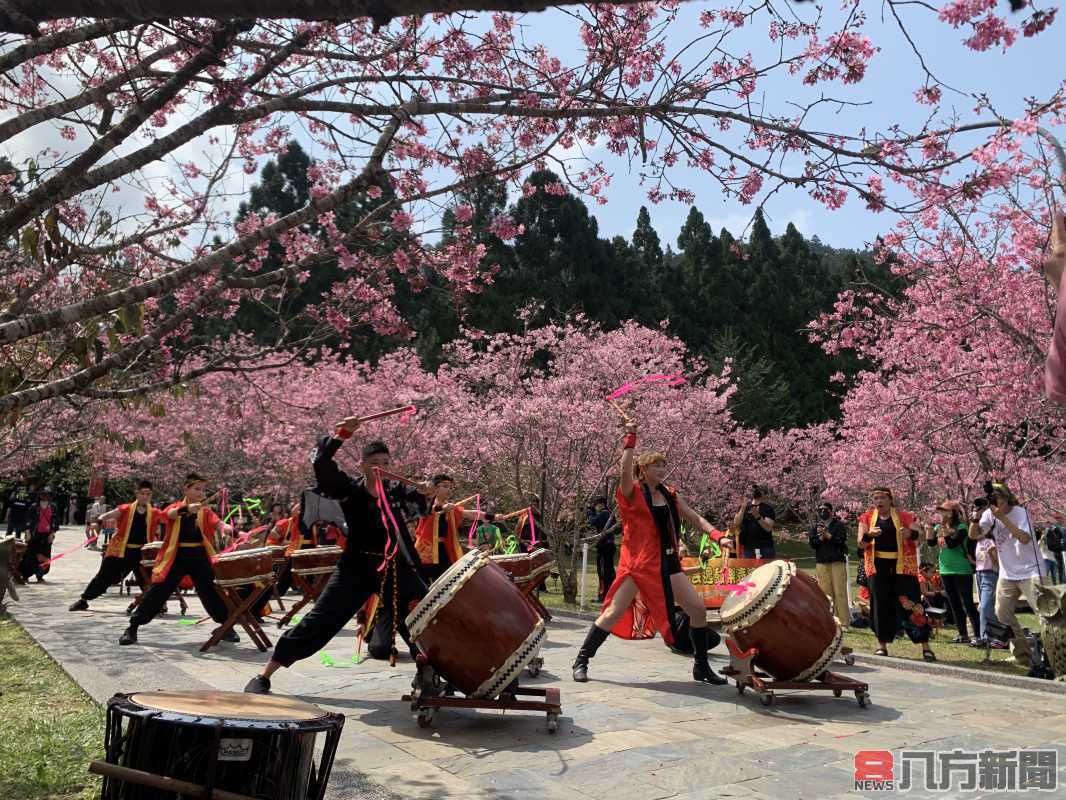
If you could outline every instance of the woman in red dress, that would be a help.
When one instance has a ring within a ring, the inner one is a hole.
[[[673,609],[676,602],[689,617],[689,631],[694,655],[693,678],[698,681],[725,685],[726,680],[714,672],[707,661],[708,637],[705,606],[681,567],[678,551],[681,519],[726,547],[731,547],[731,541],[695,512],[673,488],[662,483],[666,468],[666,457],[659,453],[644,453],[635,458],[636,424],[627,421],[619,487],[616,493],[618,511],[623,528],[620,562],[616,576],[605,598],[602,612],[590,628],[573,666],[574,681],[586,682],[589,662],[610,632],[624,639],[652,638],[658,629],[668,645],[674,645],[676,632]]]

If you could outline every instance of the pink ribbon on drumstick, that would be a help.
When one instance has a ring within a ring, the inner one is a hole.
[[[687,382],[687,379],[679,373],[671,374],[651,374],[633,380],[627,381],[610,393],[607,398],[609,400],[615,400],[624,395],[645,384],[662,383],[668,386],[676,386]]]
[[[52,562],[77,551],[96,541],[100,534],[96,534],[86,539],[78,545],[51,558],[39,564],[42,567],[50,566]]]

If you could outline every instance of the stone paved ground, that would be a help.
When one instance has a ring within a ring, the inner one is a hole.
[[[557,620],[551,626],[544,673],[528,683],[562,687],[564,715],[557,735],[549,735],[541,714],[442,710],[431,730],[418,729],[400,696],[408,689],[414,668],[405,656],[394,669],[378,661],[332,669],[313,658],[275,676],[274,691],[299,697],[347,715],[330,797],[400,797],[564,800],[639,800],[717,798],[842,798],[852,794],[855,751],[865,749],[892,750],[920,746],[938,750],[1035,747],[1054,748],[1058,754],[1060,786],[1066,786],[1066,704],[1064,697],[903,671],[858,665],[838,670],[870,682],[873,706],[861,710],[849,695],[837,700],[825,693],[781,695],[770,709],[764,708],[749,694],[739,698],[734,688],[705,687],[690,681],[690,661],[667,652],[660,640],[637,642],[608,641],[592,664],[593,681],[582,686],[569,680],[569,666],[586,627],[584,622]],[[127,599],[111,592],[80,614],[66,611],[99,563],[99,553],[81,550],[55,563],[47,584],[22,588],[22,603],[10,605],[17,620],[101,703],[116,692],[170,688],[240,689],[265,659],[247,640],[200,655],[197,647],[208,635],[208,625],[183,626],[173,612],[141,630],[141,645],[122,649],[115,644],[125,625]],[[355,638],[344,631],[326,650],[337,662],[349,658]],[[908,791],[908,797],[1018,797],[1017,793],[930,792]],[[78,543],[80,534],[64,528],[57,541],[56,553]],[[719,668],[725,662],[721,647],[711,660]],[[192,597],[190,614],[200,613],[199,601]]]

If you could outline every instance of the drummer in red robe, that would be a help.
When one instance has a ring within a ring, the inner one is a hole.
[[[207,613],[220,624],[228,619],[228,610],[214,584],[214,572],[211,559],[215,554],[215,535],[220,526],[227,528],[215,512],[204,503],[206,481],[196,473],[186,476],[183,500],[167,506],[163,512],[165,528],[163,543],[154,565],[151,578],[152,584],[131,616],[130,623],[119,641],[119,645],[130,645],[138,642],[138,628],[152,620],[159,612],[185,576],[189,576]],[[240,637],[231,629],[224,637],[224,641],[237,642]]]
[[[145,590],[139,568],[142,546],[157,539],[160,526],[164,519],[162,511],[152,505],[153,486],[148,480],[140,481],[134,502],[121,505],[100,517],[102,527],[114,527],[116,531],[109,542],[99,570],[86,587],[79,599],[70,606],[70,611],[83,611],[89,608],[88,602],[104,594],[109,587],[121,581],[131,572],[141,590]]]
[[[611,632],[624,639],[652,638],[657,629],[668,645],[673,645],[675,636],[673,608],[676,602],[689,617],[689,632],[694,656],[693,679],[717,685],[726,684],[726,679],[716,674],[708,662],[708,633],[704,603],[683,571],[678,553],[680,524],[682,520],[716,540],[724,548],[733,544],[689,506],[676,490],[662,483],[666,470],[666,457],[653,451],[634,456],[637,439],[635,423],[627,420],[619,486],[616,492],[617,506],[623,529],[620,561],[615,579],[606,595],[602,612],[590,628],[573,665],[573,679],[579,682],[588,681],[588,663]]]

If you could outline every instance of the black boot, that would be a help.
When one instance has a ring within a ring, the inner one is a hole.
[[[690,636],[693,647],[694,662],[693,671],[694,680],[705,682],[715,685],[723,685],[727,683],[727,679],[718,675],[710,666],[707,659],[708,645],[708,631],[707,627],[701,628],[690,627]]]
[[[137,633],[138,626],[131,623],[124,632],[119,641],[119,644],[124,646],[129,645],[136,644],[138,640]]]
[[[573,665],[573,679],[578,682],[588,682],[587,670],[590,659],[595,656],[598,649],[608,637],[609,632],[600,629],[594,623],[590,628],[580,649],[577,657]]]

